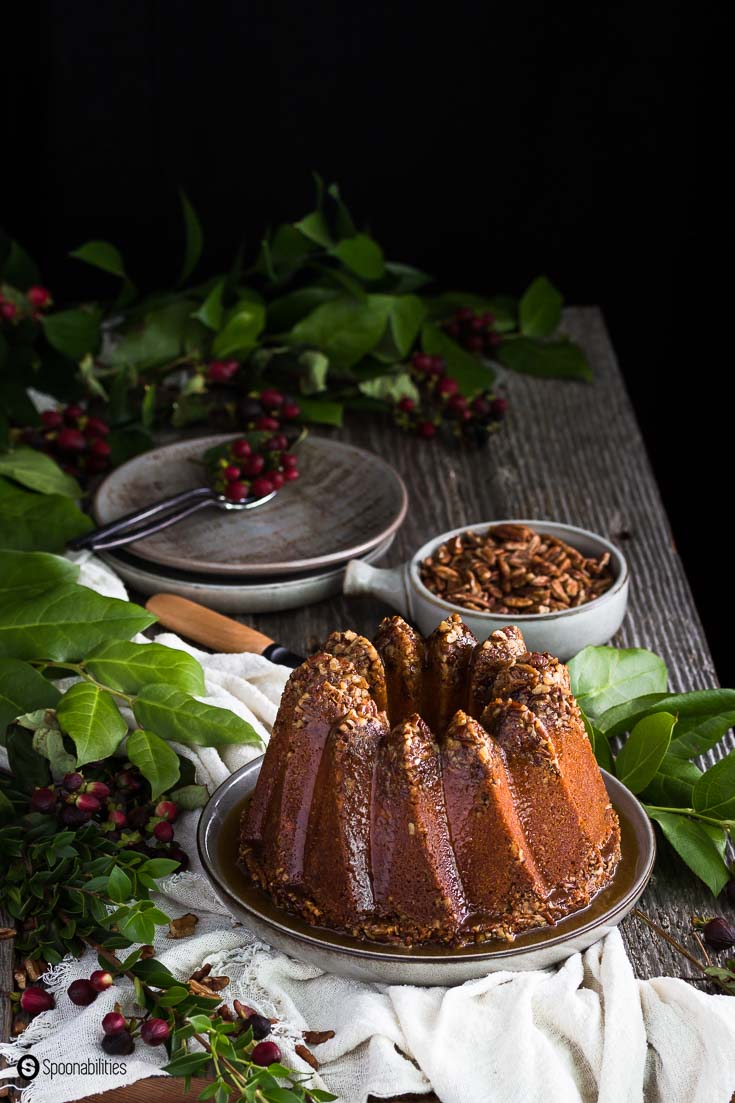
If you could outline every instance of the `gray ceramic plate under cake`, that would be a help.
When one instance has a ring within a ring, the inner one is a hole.
[[[287,484],[273,499],[256,510],[232,514],[212,507],[127,547],[129,552],[142,561],[183,571],[225,576],[274,576],[326,568],[359,557],[387,541],[402,523],[407,509],[407,491],[398,473],[379,456],[349,444],[310,436],[299,447],[299,481]],[[96,520],[103,525],[145,505],[207,483],[203,466],[198,462],[209,447],[234,438],[234,434],[184,440],[141,454],[113,471],[99,487],[93,505]]]
[[[652,826],[638,800],[616,779],[602,770],[609,797],[620,819],[622,857],[612,882],[595,896],[590,905],[551,926],[520,934],[513,943],[497,942],[455,949],[436,946],[408,947],[367,942],[314,927],[276,907],[236,866],[240,812],[253,790],[262,762],[262,756],[238,770],[217,789],[202,812],[198,827],[198,847],[203,866],[218,896],[234,916],[270,945],[330,972],[376,983],[450,986],[483,976],[492,971],[543,969],[589,947],[620,923],[641,896],[652,871],[655,858],[655,839]]]

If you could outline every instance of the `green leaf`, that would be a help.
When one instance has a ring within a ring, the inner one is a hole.
[[[528,337],[545,337],[553,333],[558,327],[561,320],[563,297],[546,277],[538,277],[532,281],[519,303],[519,321],[521,333]]]
[[[159,879],[167,876],[175,872],[179,867],[180,863],[173,859],[157,858],[153,858],[148,860],[140,867],[139,872],[145,872],[155,879]]]
[[[329,360],[324,354],[316,350],[307,349],[298,358],[299,367],[303,370],[300,379],[300,388],[302,393],[308,395],[318,393],[325,390],[329,366]]]
[[[77,752],[77,767],[89,762],[108,758],[117,748],[127,732],[127,725],[109,694],[86,681],[73,685],[68,689],[57,706],[57,719],[63,731],[71,737],[75,744]]]
[[[137,694],[145,685],[160,683],[169,685],[193,694],[205,694],[204,674],[199,663],[186,652],[156,643],[141,644],[123,641],[111,641],[98,646],[87,656],[85,667],[95,680],[112,689],[128,694]]]
[[[63,550],[68,541],[91,530],[94,526],[90,517],[82,512],[71,498],[55,494],[44,495],[23,489],[0,476],[0,548],[21,551],[47,551],[54,552]]]
[[[132,885],[130,879],[123,869],[116,864],[112,869],[108,877],[107,884],[107,892],[112,901],[123,904],[130,899],[132,894]]]
[[[74,582],[79,575],[79,567],[63,557],[51,555],[44,552],[22,552],[6,550],[0,550],[0,597],[13,594],[17,597],[26,596],[33,592],[40,592],[62,584]]]
[[[521,373],[544,378],[576,379],[590,382],[593,378],[591,369],[584,353],[580,347],[565,339],[542,342],[532,338],[520,337],[503,341],[496,356],[507,368]]]
[[[391,278],[391,290],[393,294],[401,295],[414,292],[432,282],[432,277],[420,270],[412,266],[396,262],[385,261],[386,274]]]
[[[698,756],[713,747],[735,722],[735,689],[713,689],[678,694],[649,694],[631,699],[609,709],[599,718],[598,725],[612,737],[628,730],[637,720],[656,711],[667,711],[678,715],[679,721],[670,751],[681,758]]]
[[[699,812],[718,819],[735,819],[735,751],[731,751],[728,755],[709,768],[695,784],[692,796],[694,808]]]
[[[95,240],[86,243],[69,254],[73,258],[78,259],[92,266],[122,279],[126,279],[126,274],[123,259],[117,247],[107,241]]]
[[[420,298],[414,295],[407,294],[396,297],[390,315],[390,327],[395,344],[401,358],[406,358],[417,339],[426,315],[426,307]]]
[[[298,222],[294,223],[295,228],[309,240],[328,249],[332,247],[332,239],[324,215],[319,211],[314,211],[302,219]]]
[[[31,666],[17,659],[0,659],[0,742],[9,723],[26,713],[40,709],[54,708],[60,696],[56,687]]]
[[[80,308],[52,313],[42,317],[41,322],[46,338],[51,346],[68,358],[77,361],[98,351],[101,339],[101,312],[96,308],[89,309]]]
[[[154,800],[177,783],[179,777],[179,763],[177,754],[166,742],[153,732],[137,730],[129,735],[126,744],[126,752],[128,757],[150,784],[151,788],[151,798]]]
[[[173,687],[161,685],[151,685],[143,688],[133,706],[135,717],[142,728],[154,731],[163,738],[190,746],[222,746],[230,744],[243,744],[261,745],[261,740],[251,725],[229,710],[204,704]]]
[[[170,987],[164,995],[159,996],[158,1001],[162,1007],[173,1007],[183,1002],[189,995],[188,989],[180,985]]]
[[[151,943],[155,936],[155,925],[152,919],[132,909],[129,913],[118,919],[117,924],[121,934],[132,942],[145,943]]]
[[[334,365],[343,369],[349,369],[378,344],[384,332],[392,303],[392,297],[375,295],[361,300],[343,297],[322,304],[294,326],[288,338],[293,343],[313,345],[322,350]]]
[[[41,724],[34,732],[32,742],[33,748],[48,761],[54,781],[58,782],[67,774],[73,772],[76,768],[76,758],[65,749],[62,733],[57,726],[45,726]]]
[[[373,379],[363,381],[358,385],[361,393],[378,400],[396,403],[403,397],[409,397],[415,401],[419,401],[419,392],[409,372],[401,372],[394,374],[386,374]]]
[[[657,773],[647,787],[642,796],[646,803],[668,807],[677,806],[684,808],[692,806],[692,794],[694,786],[702,775],[702,771],[696,765],[672,754],[670,749],[660,765]]]
[[[81,490],[76,480],[63,472],[50,456],[31,448],[22,447],[0,455],[0,474],[42,494],[56,494],[77,499],[81,498]]]
[[[376,241],[363,233],[350,237],[344,238],[333,248],[332,252],[344,265],[361,278],[370,280],[382,277],[384,273],[384,260],[382,250]]]
[[[584,712],[595,720],[611,707],[641,694],[665,692],[667,684],[667,671],[664,661],[652,652],[642,649],[622,649],[604,647],[586,647],[573,658],[568,665],[573,693]]]
[[[703,828],[701,824],[677,813],[661,812],[646,806],[649,817],[659,824],[665,837],[688,866],[709,888],[713,895],[717,896],[730,878],[730,871],[718,851],[715,841]]]
[[[224,327],[215,338],[211,349],[215,357],[225,357],[240,353],[246,352],[255,347],[265,323],[265,309],[262,304],[243,298],[228,314]]]
[[[154,958],[147,958],[138,961],[133,967],[132,972],[148,986],[164,989],[180,984],[167,968]]]
[[[461,393],[466,396],[470,397],[488,388],[494,379],[494,372],[491,367],[463,349],[433,322],[426,322],[422,328],[422,347],[428,354],[443,357],[447,363],[450,376],[456,379]]]
[[[300,396],[299,403],[303,416],[310,422],[341,427],[343,423],[343,404],[335,402],[319,400]]]
[[[128,368],[132,367],[141,372],[170,363],[182,355],[185,349],[185,338],[190,326],[199,327],[200,323],[191,317],[196,304],[189,299],[181,299],[172,303],[150,309],[142,317],[138,316],[128,327],[113,347],[109,360],[111,367]],[[125,375],[122,380],[126,388],[131,384]]]
[[[32,737],[28,731],[19,727],[13,727],[8,732],[6,742],[9,768],[15,784],[23,792],[30,794],[35,787],[44,787],[49,785],[52,779],[48,761],[33,748]]]
[[[617,776],[632,793],[640,793],[652,781],[665,757],[671,741],[672,732],[676,723],[676,718],[669,713],[661,712],[639,721],[616,757],[615,766]]]
[[[171,799],[183,810],[188,811],[203,807],[207,803],[209,796],[207,789],[202,785],[192,784],[183,786],[175,790],[171,794]]]
[[[201,256],[203,245],[203,233],[198,217],[185,192],[180,190],[180,199],[186,232],[185,253],[182,267],[178,281],[179,285],[183,284],[193,272],[197,265]]]
[[[156,618],[134,603],[102,596],[85,587],[69,584],[49,592],[31,596],[20,601],[8,596],[0,597],[0,657],[62,661],[79,661],[93,648],[110,639],[125,639],[148,627]]]
[[[609,743],[607,739],[592,723],[586,715],[582,712],[582,719],[589,739],[598,764],[601,768],[614,775],[615,769],[611,751]]]
[[[334,300],[339,294],[336,289],[317,286],[310,286],[289,293],[273,300],[267,306],[267,327],[270,332],[284,332],[290,329],[299,321],[316,308],[326,302]]]
[[[218,331],[222,325],[223,313],[222,296],[226,281],[224,277],[216,282],[199,308],[191,316],[199,320],[210,329]]]
[[[32,285],[40,283],[41,278],[39,270],[35,263],[27,252],[16,241],[11,241],[9,251],[1,270],[2,281],[20,290],[25,291]]]

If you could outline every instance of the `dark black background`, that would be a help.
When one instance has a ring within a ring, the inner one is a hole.
[[[95,294],[98,277],[63,256],[89,237],[110,239],[121,247],[132,273],[149,286],[168,279],[179,264],[180,228],[176,188],[183,184],[206,224],[206,264],[226,263],[242,239],[254,249],[264,223],[299,217],[311,207],[311,169],[338,181],[355,212],[397,258],[434,272],[443,285],[516,293],[542,271],[560,285],[570,303],[601,303],[627,379],[722,678],[734,682],[735,666],[726,644],[733,594],[720,577],[729,553],[721,532],[728,503],[729,463],[714,445],[729,434],[730,414],[725,386],[730,368],[706,343],[716,332],[700,225],[713,215],[713,188],[702,186],[699,143],[703,121],[711,122],[710,57],[700,36],[701,15],[676,0],[580,7],[534,0],[512,6],[461,0],[440,7],[416,0],[385,2],[184,2],[56,2],[23,5],[14,31],[0,31],[4,64],[2,208],[0,220],[38,258],[57,297]]]

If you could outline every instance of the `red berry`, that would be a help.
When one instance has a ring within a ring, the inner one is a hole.
[[[65,775],[62,782],[63,787],[66,791],[71,792],[79,790],[84,783],[83,775],[78,772],[73,772]]]
[[[481,352],[484,350],[485,342],[481,336],[473,335],[467,338],[465,342],[467,349],[473,352]]]
[[[409,413],[413,411],[416,405],[414,400],[409,397],[402,397],[398,403],[398,409],[406,413]]]
[[[18,313],[18,310],[15,304],[10,302],[5,301],[0,304],[0,313],[2,317],[9,321],[15,319]]]
[[[280,407],[284,404],[284,396],[276,388],[267,388],[260,393],[260,401],[263,409],[268,410],[274,409]]]
[[[109,812],[108,818],[109,822],[120,828],[127,826],[127,818],[124,812],[120,810],[113,810]]]
[[[110,431],[109,427],[101,418],[91,417],[86,422],[84,430],[85,434],[88,438],[103,437],[108,435]]]
[[[447,404],[449,409],[457,413],[462,413],[466,411],[468,407],[467,399],[463,395],[454,393],[449,399]]]
[[[77,421],[84,415],[84,411],[79,405],[71,404],[64,409],[63,413],[65,421],[67,425],[76,426]]]
[[[436,391],[437,395],[444,397],[455,395],[458,389],[458,384],[455,379],[448,377],[440,378],[436,385]]]
[[[113,978],[111,973],[105,970],[100,969],[92,972],[89,979],[89,983],[96,992],[101,992],[113,985]]]
[[[67,994],[72,1003],[78,1006],[88,1006],[96,1000],[98,993],[91,984],[89,980],[79,979],[72,982],[67,989]]]
[[[491,327],[495,321],[495,317],[493,313],[489,311],[486,311],[480,316],[481,320],[485,327]]]
[[[42,412],[40,416],[42,424],[45,428],[51,430],[56,429],[61,425],[63,420],[61,413],[57,410],[47,410]]]
[[[256,1014],[248,1018],[248,1025],[253,1032],[253,1036],[256,1041],[261,1041],[271,1033],[272,1025],[269,1019],[260,1014]]]
[[[102,1049],[110,1056],[125,1056],[134,1053],[135,1045],[132,1036],[128,1030],[123,1030],[114,1035],[102,1037],[101,1045]]]
[[[267,451],[282,451],[288,447],[288,440],[286,436],[282,434],[277,434],[265,441],[264,450]]]
[[[486,328],[486,324],[480,316],[475,316],[470,322],[470,328],[473,332],[480,333]]]
[[[26,296],[31,306],[37,309],[41,309],[51,302],[51,294],[45,287],[38,285],[34,285],[27,290]]]
[[[106,459],[111,454],[111,446],[105,439],[96,438],[91,441],[89,450],[92,455],[98,458],[102,458]]]
[[[228,483],[225,489],[225,495],[230,501],[237,502],[245,501],[249,494],[249,487],[246,482],[238,481],[234,481]]]
[[[500,397],[492,400],[490,404],[490,416],[498,420],[502,419],[507,411],[508,403],[505,398]]]
[[[489,416],[491,412],[491,403],[484,397],[480,395],[474,398],[471,404],[471,409],[473,413],[481,417]]]
[[[84,436],[78,429],[67,427],[61,429],[56,438],[56,443],[59,449],[64,452],[82,452],[86,447],[87,442]]]
[[[280,423],[276,418],[268,416],[259,416],[255,422],[255,428],[259,430],[274,432],[280,428]]]
[[[437,427],[433,422],[427,421],[423,421],[418,424],[417,429],[418,435],[424,439],[431,439],[437,434]]]
[[[141,1026],[140,1035],[144,1043],[150,1046],[157,1046],[163,1044],[168,1041],[170,1033],[169,1026],[165,1020],[158,1018],[152,1018],[145,1021]]]
[[[709,920],[705,925],[702,932],[705,940],[709,946],[716,950],[725,950],[735,945],[735,929],[727,920],[722,917],[716,917]]]
[[[104,800],[108,798],[110,794],[110,790],[107,784],[101,781],[93,781],[86,784],[85,788],[85,792],[89,793],[101,800]]]
[[[435,356],[431,358],[432,362],[430,374],[440,376],[445,375],[447,368],[446,362],[441,356]]]
[[[469,321],[475,317],[475,311],[469,306],[459,307],[455,312],[455,317],[460,321]]]
[[[231,360],[229,361],[213,361],[208,365],[207,374],[209,381],[216,383],[225,383],[229,382],[239,369],[239,365],[237,361]]]
[[[261,473],[265,465],[265,458],[261,455],[257,453],[247,457],[242,465],[242,470],[245,475],[250,478],[257,476]]]
[[[178,806],[173,801],[165,800],[158,803],[155,809],[155,815],[171,823],[176,820],[178,813]]]
[[[127,1023],[123,1015],[119,1012],[111,1011],[104,1016],[102,1020],[102,1028],[105,1034],[109,1036],[118,1035],[123,1031],[127,1030]]]
[[[301,415],[301,408],[296,402],[286,401],[282,407],[280,413],[283,418],[287,420],[293,420],[297,418]]]
[[[251,485],[251,492],[254,498],[259,498],[264,497],[272,492],[274,488],[270,477],[263,475],[254,479]]]
[[[88,822],[91,818],[91,814],[83,811],[75,805],[65,805],[61,811],[60,818],[62,823],[66,826],[72,828],[76,828]]]
[[[164,843],[168,843],[173,839],[174,829],[168,821],[164,820],[154,825],[153,834],[158,841]]]
[[[56,795],[53,789],[45,787],[43,788],[36,788],[30,798],[30,806],[33,811],[43,813],[48,813],[54,810],[56,806]]]
[[[412,363],[415,369],[419,371],[429,373],[432,369],[434,358],[424,353],[415,353],[412,359]]]
[[[285,481],[296,481],[299,477],[299,471],[295,468],[286,468],[283,472],[283,477]]]
[[[83,812],[94,814],[100,810],[101,804],[97,797],[89,793],[81,793],[76,799],[76,807]]]
[[[298,467],[298,458],[295,454],[284,453],[281,457],[281,464],[284,469],[292,469]]]
[[[276,471],[268,474],[273,490],[279,490],[282,488],[286,481],[283,473],[279,471]]]
[[[53,995],[45,989],[37,986],[33,986],[24,990],[21,996],[20,1003],[22,1010],[33,1016],[45,1011],[49,1010],[55,1007],[55,1001]]]
[[[141,783],[136,771],[131,769],[127,769],[122,771],[118,774],[116,779],[118,787],[135,792],[139,791],[141,787]]]
[[[240,440],[236,440],[231,446],[231,450],[232,454],[235,458],[240,459],[247,457],[251,454],[251,446],[247,440],[242,439]]]
[[[281,1060],[281,1052],[279,1047],[272,1041],[261,1041],[254,1048],[251,1055],[251,1061],[256,1064],[263,1066],[268,1066]]]
[[[227,481],[231,482],[239,479],[241,474],[240,468],[233,465],[228,465],[223,472],[224,477]]]

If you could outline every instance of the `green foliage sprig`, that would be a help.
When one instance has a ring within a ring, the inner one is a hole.
[[[637,648],[587,647],[569,663],[572,688],[585,718],[586,725],[599,765],[618,777],[643,803],[650,818],[657,823],[666,839],[689,867],[717,896],[733,875],[725,861],[727,845],[735,836],[735,750],[705,770],[693,760],[715,747],[735,722],[735,689],[716,689],[679,693],[668,693],[668,675],[664,661],[652,652]],[[627,739],[620,746],[620,738],[627,733]]]

